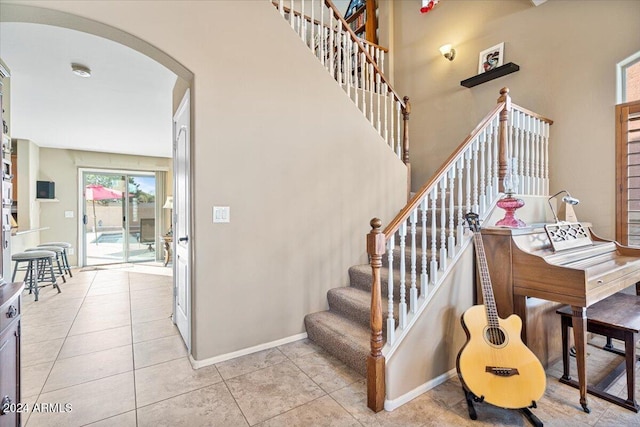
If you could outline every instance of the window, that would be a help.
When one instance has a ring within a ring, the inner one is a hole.
[[[617,77],[618,83],[617,88],[618,96],[617,94],[617,104],[640,100],[640,52],[637,53],[624,60],[617,64],[618,73]]]

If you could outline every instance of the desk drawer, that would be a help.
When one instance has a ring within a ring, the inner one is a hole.
[[[7,327],[19,316],[20,312],[20,295],[19,293],[9,300],[0,307],[0,334]]]

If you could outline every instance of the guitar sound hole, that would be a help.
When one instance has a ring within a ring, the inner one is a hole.
[[[496,346],[501,346],[506,342],[506,337],[503,331],[500,328],[490,327],[485,330],[485,338],[492,344]]]

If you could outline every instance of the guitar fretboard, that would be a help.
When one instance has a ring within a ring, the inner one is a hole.
[[[476,251],[476,256],[481,283],[485,309],[489,326],[491,328],[498,328],[499,326],[497,307],[494,296],[485,252],[481,234],[479,231],[474,231],[474,243]]]

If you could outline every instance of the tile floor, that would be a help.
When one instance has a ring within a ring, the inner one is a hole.
[[[22,371],[23,403],[70,403],[72,411],[51,413],[35,412],[24,414],[23,424],[30,427],[45,426],[223,426],[479,426],[486,425],[525,426],[529,424],[519,413],[479,404],[477,421],[470,421],[458,380],[453,379],[420,396],[397,410],[375,414],[366,408],[366,390],[363,378],[307,340],[300,341],[196,370],[192,369],[184,346],[171,320],[171,280],[169,270],[153,267],[146,271],[130,267],[102,270],[77,271],[58,294],[50,288],[43,289],[37,304],[26,292],[23,299]],[[591,415],[580,411],[577,390],[558,383],[562,364],[556,364],[548,370],[547,391],[534,412],[549,426],[640,426],[640,415],[590,396]],[[589,365],[611,363],[606,354],[590,346]],[[624,383],[622,379],[614,386],[624,395]]]

